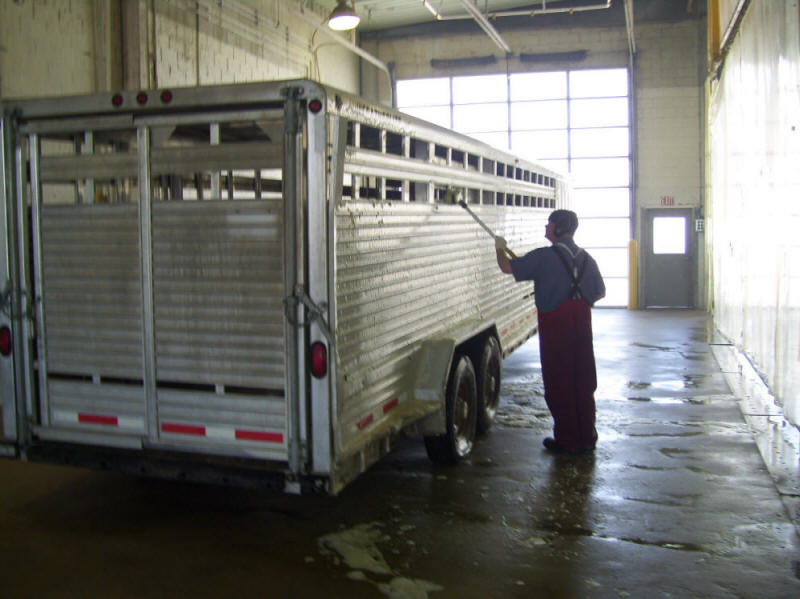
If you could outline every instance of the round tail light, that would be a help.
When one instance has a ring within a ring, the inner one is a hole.
[[[313,99],[308,103],[308,107],[311,112],[315,114],[319,113],[323,107],[322,101],[318,99]]]
[[[310,365],[312,375],[317,378],[321,378],[327,374],[327,349],[324,343],[317,341],[312,344],[310,350]]]
[[[11,332],[8,326],[4,326],[0,328],[0,355],[5,356],[9,356],[11,352],[12,341],[11,338]]]

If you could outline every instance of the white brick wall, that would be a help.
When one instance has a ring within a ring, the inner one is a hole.
[[[229,0],[201,13],[199,30],[195,2],[190,0],[156,0],[155,43],[148,47],[152,24],[141,21],[139,35],[141,65],[145,69],[136,87],[146,87],[150,77],[146,71],[148,63],[153,68],[155,85],[162,87],[310,77],[351,92],[359,92],[359,61],[355,54],[339,45],[327,44],[312,48],[324,38],[314,35],[314,28],[290,13],[299,7],[297,0]],[[98,3],[106,0],[0,0],[0,94],[3,98],[86,93],[105,90],[95,82],[95,21]],[[258,19],[241,18],[256,13]],[[130,18],[138,12],[134,10],[127,13]],[[147,7],[150,2],[143,2],[138,6]]]
[[[94,57],[93,0],[29,0],[19,3],[12,0],[0,0],[0,97],[24,97],[56,94],[75,94],[94,90]]]

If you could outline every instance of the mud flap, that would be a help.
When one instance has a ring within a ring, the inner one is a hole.
[[[419,424],[419,430],[424,435],[440,435],[446,432],[445,398],[446,386],[455,347],[455,339],[438,339],[425,341],[415,355],[413,371],[414,375],[410,392],[412,398],[417,401],[431,402],[438,405],[438,410],[421,420]]]

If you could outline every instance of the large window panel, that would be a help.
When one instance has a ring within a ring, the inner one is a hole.
[[[502,131],[508,133],[508,106],[504,103],[492,103],[490,104],[479,104],[459,105],[453,106],[453,128],[457,131],[464,133]]]
[[[614,157],[627,156],[629,152],[629,130],[625,128],[602,128],[600,129],[572,129],[570,136],[572,156],[577,158],[594,157]]]
[[[592,127],[622,126],[627,127],[629,123],[629,110],[627,98],[613,98],[609,99],[589,99],[571,100],[570,105],[570,126],[575,128]]]
[[[603,307],[627,306],[628,302],[629,287],[628,286],[628,278],[611,278],[604,275],[604,281],[606,288],[606,297],[598,301],[594,306]]]
[[[618,188],[584,188],[572,190],[573,209],[583,217],[609,216],[614,217],[630,217],[630,192],[628,186]]]
[[[537,161],[558,158],[566,159],[568,155],[568,144],[567,129],[562,130],[511,132],[511,149],[530,160]]]
[[[630,163],[628,158],[589,158],[585,159],[572,159],[571,164],[571,170],[575,187],[619,187],[629,185],[630,177]]]
[[[444,105],[449,106],[450,102],[450,77],[444,77],[442,78],[435,78],[402,80],[397,82],[397,98],[398,106],[408,107],[415,106],[438,105]]]
[[[628,245],[630,237],[631,198],[630,181],[629,78],[627,68],[611,68],[442,78],[398,82],[398,99],[401,109],[432,122],[453,128],[500,149],[509,148],[515,154],[567,175],[571,181],[570,204],[581,220],[575,240],[596,258],[606,282],[607,297],[599,302],[598,306],[625,306],[628,301]]]
[[[600,271],[604,278],[615,277],[625,277],[628,275],[629,261],[629,257],[627,248],[596,248],[591,250],[591,255],[596,261]]]
[[[489,145],[501,150],[508,151],[508,133],[504,131],[501,132],[470,133],[470,136]]]
[[[482,76],[455,77],[452,84],[453,104],[461,104],[481,102],[506,102],[508,95],[508,81],[506,75],[486,75]]]
[[[581,218],[579,222],[579,226],[575,236],[576,241],[581,247],[594,248],[627,247],[630,237],[630,228],[629,219],[621,218]]]
[[[545,101],[511,102],[511,130],[542,129],[564,129],[568,126],[567,113],[567,101],[563,100],[556,101]]]
[[[557,172],[563,173],[567,173],[569,169],[569,162],[566,158],[564,159],[557,159],[553,160],[549,159],[545,159],[537,160],[538,163],[548,168]]]
[[[436,124],[448,128],[452,128],[451,117],[451,110],[449,106],[421,106],[417,107],[407,107],[402,110],[410,115]]]
[[[567,72],[555,72],[527,73],[513,74],[509,77],[510,83],[510,100],[513,102],[525,100],[535,100],[558,99],[567,98]]]
[[[574,98],[609,97],[617,96],[623,97],[628,95],[628,74],[626,68],[618,69],[598,69],[574,71],[569,72],[569,87],[570,96]]]

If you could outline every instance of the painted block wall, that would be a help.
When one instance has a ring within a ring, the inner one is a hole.
[[[228,0],[223,4],[185,0],[160,0],[154,3],[155,17],[148,8],[152,3],[139,0],[50,0],[0,0],[0,98],[29,97],[107,91],[112,88],[107,80],[99,80],[96,71],[108,52],[98,34],[109,29],[109,6],[123,12],[129,21],[123,25],[127,37],[126,48],[137,55],[127,57],[126,70],[137,70],[132,80],[127,72],[128,86],[139,88],[212,84],[298,78],[312,78],[350,92],[358,93],[360,67],[357,55],[337,44],[320,44],[312,26],[294,14],[300,5],[296,0]],[[321,9],[313,10],[314,3],[309,3],[306,14],[322,21]],[[123,67],[119,59],[116,79],[121,81]],[[123,45],[122,34],[112,42]]]
[[[703,97],[702,74],[698,58],[704,52],[703,23],[685,22],[655,26],[637,27],[636,40],[640,51],[637,57],[637,119],[638,173],[637,202],[640,208],[657,208],[662,206],[661,197],[673,198],[675,207],[700,207],[703,183],[702,166]]]

